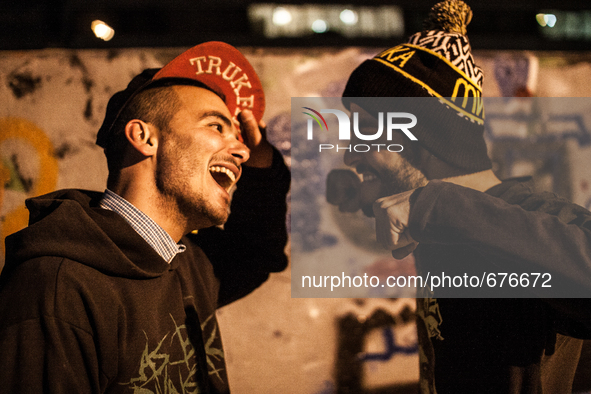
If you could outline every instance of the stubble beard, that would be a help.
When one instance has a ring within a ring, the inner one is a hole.
[[[407,159],[401,156],[401,159],[399,163],[396,167],[381,171],[379,177],[381,184],[379,198],[390,196],[425,186],[428,182],[428,180],[422,172],[411,164]],[[369,217],[374,217],[373,207],[373,203],[362,206],[362,210],[365,215]]]
[[[202,190],[195,191],[192,187],[190,181],[205,164],[197,160],[191,160],[187,151],[180,142],[175,141],[175,138],[169,134],[162,142],[162,151],[157,164],[155,175],[156,187],[160,194],[162,207],[167,212],[181,222],[187,223],[190,228],[189,231],[224,224],[227,220],[230,211],[214,207],[211,202],[206,199]]]

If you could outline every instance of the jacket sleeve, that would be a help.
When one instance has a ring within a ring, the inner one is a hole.
[[[287,208],[286,196],[289,190],[291,175],[280,154],[275,148],[271,168],[255,168],[244,166],[242,176],[233,195],[229,219],[221,229],[216,227],[200,230],[197,235],[189,235],[188,238],[202,248],[214,266],[216,276],[220,281],[219,303],[220,307],[246,295],[255,289],[267,279],[270,272],[279,272],[287,267],[288,261],[285,251],[287,240],[286,218]]]
[[[575,204],[561,202],[556,214],[541,212],[539,208],[547,202],[542,199],[528,203],[532,208],[525,209],[519,204],[511,204],[491,195],[442,181],[432,181],[412,197],[409,227],[411,236],[420,243],[433,244],[466,245],[490,257],[495,264],[496,272],[548,273],[552,275],[552,288],[529,287],[537,297],[564,297],[563,291],[567,290],[570,296],[591,297],[591,213]]]

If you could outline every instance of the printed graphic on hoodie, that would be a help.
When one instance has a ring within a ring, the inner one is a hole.
[[[190,340],[186,325],[178,325],[172,315],[170,315],[175,329],[168,333],[156,344],[150,344],[146,334],[146,345],[139,362],[137,376],[129,381],[120,385],[127,385],[133,392],[150,393],[191,393],[195,394],[203,392],[205,382],[199,382],[201,374],[198,367],[196,351]],[[225,371],[224,356],[216,320],[211,314],[200,326],[204,337],[204,345],[210,379],[216,380],[223,385],[227,384]]]

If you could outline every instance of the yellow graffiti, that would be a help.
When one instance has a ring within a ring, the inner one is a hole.
[[[27,198],[36,196],[50,192],[54,190],[57,183],[58,173],[58,164],[54,154],[54,149],[51,142],[42,129],[31,122],[25,119],[13,117],[0,118],[0,144],[9,140],[15,140],[26,143],[34,148],[38,158],[40,175],[36,180],[32,187],[27,194]],[[0,230],[0,251],[2,258],[4,255],[4,239],[9,235],[25,227],[28,222],[28,212],[23,203],[23,205],[8,213],[2,219],[2,226]],[[0,179],[2,187],[0,190],[0,211],[4,200],[4,190],[6,186],[11,180],[9,168],[8,170],[0,159]]]

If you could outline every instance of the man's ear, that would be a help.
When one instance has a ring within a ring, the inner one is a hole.
[[[440,179],[441,175],[440,174],[442,167],[447,166],[443,162],[426,149],[419,145],[417,148],[418,163],[417,164],[419,170],[429,179]]]
[[[136,151],[147,157],[155,155],[158,147],[158,139],[157,128],[153,125],[137,119],[135,119],[128,122],[125,127],[125,135],[130,144],[134,147]]]

